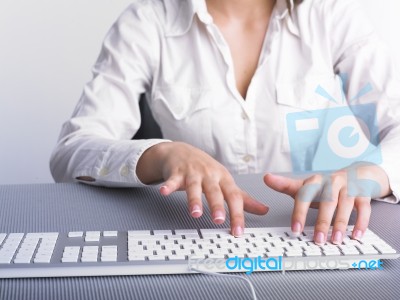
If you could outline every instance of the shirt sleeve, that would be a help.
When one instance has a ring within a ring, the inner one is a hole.
[[[343,78],[349,78],[344,88],[347,99],[352,101],[350,105],[360,105],[368,103],[374,103],[376,108],[376,114],[379,142],[378,151],[381,151],[382,162],[380,165],[387,174],[393,194],[381,200],[393,203],[398,203],[400,198],[400,178],[399,165],[400,135],[400,84],[399,75],[395,69],[395,65],[391,58],[388,50],[384,44],[379,38],[359,1],[351,0],[337,0],[333,1],[324,1],[329,4],[325,7],[328,23],[327,21],[332,52],[332,56],[335,73],[343,74]]]
[[[150,147],[158,143],[167,141],[161,139],[139,140],[130,140],[140,127],[141,119],[139,108],[139,99],[141,94],[151,89],[152,77],[158,65],[160,34],[156,19],[148,1],[136,1],[125,10],[109,31],[103,43],[100,55],[93,68],[93,79],[87,84],[71,118],[63,124],[58,142],[50,160],[50,168],[55,181],[60,182],[76,181],[79,176],[91,177],[95,180],[89,183],[96,185],[124,187],[142,186],[142,184],[136,175],[136,165],[142,153]]]

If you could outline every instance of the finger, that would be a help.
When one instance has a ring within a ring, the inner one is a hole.
[[[345,235],[347,228],[348,222],[350,218],[354,205],[355,197],[349,197],[346,188],[342,188],[339,193],[337,210],[332,231],[332,235],[331,239],[332,243],[337,244],[341,244]]]
[[[266,185],[275,190],[279,192],[284,193],[294,198],[298,191],[302,186],[303,184],[303,180],[299,179],[294,179],[277,175],[271,174],[269,173],[264,176],[264,181]]]
[[[160,188],[160,192],[162,195],[167,196],[183,187],[184,180],[183,179],[183,175],[179,174],[176,174],[169,177]]]
[[[356,208],[357,212],[357,217],[356,222],[353,229],[352,238],[355,239],[359,240],[363,237],[364,233],[368,226],[371,213],[371,206],[370,204],[371,198],[367,197],[356,197],[354,207]]]
[[[225,199],[228,205],[230,216],[231,232],[235,237],[239,237],[243,234],[245,222],[244,221],[244,213],[243,209],[244,205],[243,201],[243,194],[239,188],[234,184],[225,184],[221,183],[221,188]]]
[[[217,224],[222,224],[225,220],[225,214],[226,216],[224,205],[224,199],[219,183],[214,180],[207,180],[202,182],[202,188],[206,197],[209,207],[211,211],[213,222]]]
[[[197,176],[186,177],[186,183],[185,185],[188,202],[189,211],[192,216],[192,217],[199,218],[202,214],[203,212],[201,196],[202,195],[201,178]]]
[[[314,187],[320,187],[321,178],[317,176],[312,176],[304,181],[304,185],[298,189],[298,191],[294,198],[295,198],[293,211],[292,213],[291,228],[294,235],[299,235],[303,230],[307,214],[310,206],[312,202],[319,193],[319,189]]]
[[[338,201],[339,193],[344,184],[341,176],[336,179],[334,179],[330,182],[325,183],[322,190],[321,197],[322,202],[320,202],[319,207],[319,211],[317,216],[317,220],[315,225],[314,236],[314,242],[317,244],[323,244],[326,242],[329,229],[331,225],[332,219],[336,209]]]
[[[243,191],[242,192],[243,201],[244,209],[245,211],[254,214],[260,215],[264,215],[269,212],[269,207],[266,205],[256,200],[247,193]]]

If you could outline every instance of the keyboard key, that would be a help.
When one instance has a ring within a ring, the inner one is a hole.
[[[189,237],[198,238],[199,236],[199,234],[197,230],[175,230],[175,235],[184,236],[187,238]]]
[[[369,245],[358,245],[357,248],[359,249],[361,253],[365,255],[368,254],[378,254],[378,251],[373,247]]]
[[[343,240],[343,244],[347,245],[351,245],[355,246],[356,245],[360,245],[361,243],[357,240],[347,239],[349,240]]]
[[[96,242],[100,241],[100,231],[88,231],[87,233],[86,231],[85,237],[85,241],[90,242]]]
[[[152,256],[148,256],[148,260],[153,261],[162,261],[166,260],[166,257],[164,256],[158,255],[154,255]]]
[[[118,232],[116,231],[104,231],[103,234],[104,237],[116,237],[118,236]]]
[[[128,255],[128,260],[131,261],[145,261],[145,259],[146,257],[142,255]]]
[[[213,237],[222,236],[232,236],[229,229],[201,229],[200,231],[203,238]]]
[[[285,255],[288,257],[301,257],[303,256],[303,252],[285,252]]]
[[[391,247],[388,245],[383,244],[379,243],[381,244],[374,244],[375,248],[377,248],[379,252],[381,252],[383,254],[392,254],[396,253],[396,250]]]
[[[353,249],[343,249],[342,252],[344,255],[358,255],[361,253],[355,248]]]
[[[321,256],[321,252],[320,251],[316,252],[318,251],[306,251],[305,250],[304,255],[308,257],[311,256]]]
[[[325,256],[337,256],[341,255],[341,254],[339,250],[335,251],[331,251],[333,250],[329,251],[325,251],[323,252]]]
[[[187,256],[183,255],[172,255],[168,256],[168,259],[171,260],[186,260],[187,258]]]
[[[51,257],[47,256],[39,256],[41,257],[36,257],[33,259],[34,263],[50,263],[51,259]]]
[[[143,237],[141,236],[145,237],[149,237],[151,234],[150,230],[130,230],[132,231],[128,231],[128,237],[134,237],[138,236]]]
[[[70,262],[73,263],[71,262],[76,263],[78,261],[78,257],[76,256],[77,257],[72,257],[66,256],[68,257],[63,256],[61,260],[61,262],[65,263],[68,262],[66,263]]]
[[[155,235],[172,235],[172,231],[170,230],[154,230],[153,233]]]
[[[26,264],[30,263],[31,259],[31,256],[27,257],[17,257],[12,261],[16,264],[26,263]]]
[[[81,258],[81,262],[97,262],[97,255],[95,256],[91,256],[92,255],[88,256],[82,256]]]
[[[81,231],[77,231],[73,232],[69,232],[68,234],[68,237],[75,238],[83,237],[83,232]]]
[[[221,259],[225,258],[225,255],[221,253],[222,254],[218,253],[214,253],[216,254],[210,254],[209,253],[208,258],[217,259],[221,258]]]

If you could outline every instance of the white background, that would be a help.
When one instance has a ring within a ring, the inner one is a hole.
[[[114,20],[132,0],[0,0],[0,184],[35,183],[53,182],[49,170],[48,161],[57,139],[62,124],[71,114],[74,107],[80,96],[83,86],[91,77],[91,68],[97,58],[103,38]],[[364,4],[381,36],[390,47],[397,66],[400,66],[400,38],[396,32],[400,25],[400,19],[394,13],[400,11],[400,0],[361,0]]]

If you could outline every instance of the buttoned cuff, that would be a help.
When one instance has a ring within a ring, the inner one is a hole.
[[[171,142],[170,140],[160,139],[147,139],[149,140],[119,141],[112,144],[99,154],[99,156],[94,166],[83,170],[79,170],[74,174],[74,178],[79,182],[83,182],[87,184],[111,187],[140,187],[147,186],[141,182],[136,173],[137,164],[142,154],[151,147],[157,144],[165,142]],[[94,181],[77,180],[78,177],[90,177],[94,179]]]

